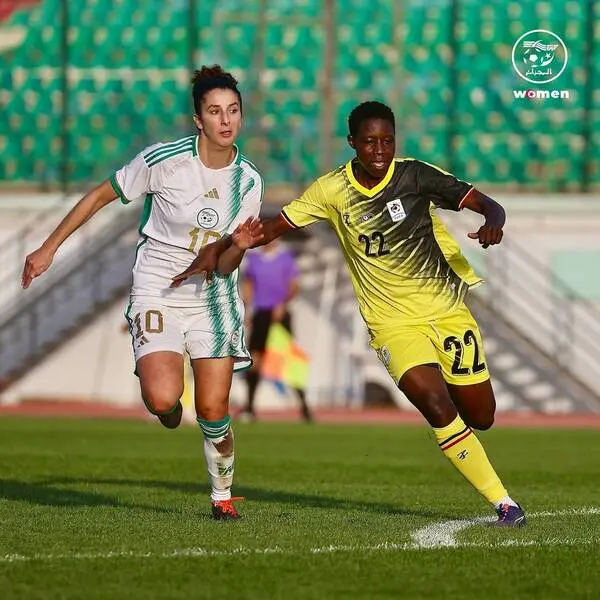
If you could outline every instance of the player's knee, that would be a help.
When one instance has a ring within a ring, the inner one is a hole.
[[[434,427],[441,427],[445,426],[451,422],[455,415],[455,410],[447,393],[443,391],[438,391],[430,390],[425,393],[422,401],[423,413],[428,422]]]
[[[144,401],[149,411],[155,414],[165,414],[170,412],[175,406],[183,393],[183,385],[181,389],[173,390],[161,389],[147,390],[143,395]]]
[[[466,419],[464,419],[467,425],[474,429],[481,430],[487,430],[491,428],[494,422],[494,414],[476,414],[478,415],[471,416]]]
[[[228,418],[229,409],[227,396],[223,397],[219,395],[208,399],[204,397],[201,402],[197,402],[197,415],[198,421],[213,422],[222,421]]]

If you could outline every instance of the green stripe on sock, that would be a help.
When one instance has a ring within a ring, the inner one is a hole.
[[[229,430],[229,428],[228,428],[221,431],[214,433],[208,433],[205,431],[203,431],[203,434],[207,439],[212,440],[217,440],[226,437],[227,434]]]
[[[225,436],[229,430],[231,422],[231,417],[228,415],[220,421],[208,421],[198,418],[197,421],[204,435],[208,438],[213,439]]]
[[[222,419],[217,421],[210,421],[197,418],[198,423],[202,426],[213,427],[211,428],[226,426],[224,425],[229,425],[231,421],[231,417],[228,415]]]

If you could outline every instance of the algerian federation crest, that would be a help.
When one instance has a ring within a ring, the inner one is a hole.
[[[515,43],[512,50],[512,65],[519,76],[530,83],[539,84],[547,83],[559,77],[565,69],[568,61],[568,52],[566,46],[561,38],[551,31],[539,29],[529,31],[521,36]]]
[[[219,216],[217,212],[212,208],[204,208],[198,213],[197,217],[197,221],[200,226],[204,229],[212,229],[218,224],[219,220]]]

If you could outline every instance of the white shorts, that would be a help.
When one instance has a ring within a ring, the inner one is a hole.
[[[157,301],[144,300],[143,302],[135,301],[129,305],[125,314],[128,321],[132,339],[135,361],[148,354],[160,351],[172,351],[182,354],[186,349],[191,359],[226,357],[231,355],[234,359],[234,371],[248,368],[252,362],[246,346],[243,322],[243,315],[235,319],[227,318],[206,307],[181,307],[177,308],[166,306]]]

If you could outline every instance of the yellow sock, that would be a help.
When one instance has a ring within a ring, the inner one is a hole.
[[[471,429],[470,429],[459,416],[447,426],[442,428],[433,428],[438,444],[444,454],[467,480],[492,504],[497,505],[500,500],[508,495],[498,476],[491,465],[481,444]]]

